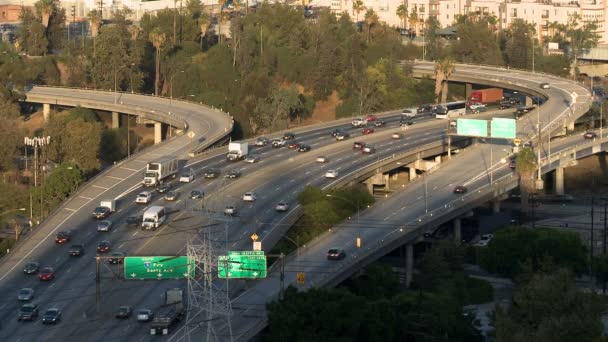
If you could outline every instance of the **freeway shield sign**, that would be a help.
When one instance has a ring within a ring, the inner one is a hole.
[[[125,279],[182,279],[194,276],[195,266],[193,260],[188,261],[188,256],[144,256],[142,257],[125,257],[124,262],[124,275]]]
[[[463,119],[457,119],[457,135],[469,136],[482,137],[487,137],[488,133],[487,126],[487,120]]]
[[[219,256],[218,261],[218,278],[228,278],[232,279],[239,278],[246,278],[250,279],[263,278],[267,277],[266,258],[263,251],[230,251],[228,256]]]
[[[493,118],[491,121],[491,136],[495,138],[516,139],[516,119],[500,118]]]

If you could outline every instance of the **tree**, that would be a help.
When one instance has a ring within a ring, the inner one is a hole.
[[[88,14],[89,23],[91,28],[91,37],[96,38],[98,34],[100,26],[102,22],[101,12],[99,10],[95,9],[91,11]]]
[[[414,6],[411,11],[408,19],[410,32],[411,32],[413,27],[415,36],[418,36],[419,32],[419,26],[418,28],[419,23],[418,16],[416,9],[416,6]]]
[[[207,13],[203,13],[199,19],[200,35],[200,43],[201,51],[203,48],[203,43],[209,26],[211,22],[209,15]]]
[[[426,57],[430,60],[437,60],[441,58],[443,54],[443,47],[442,40],[438,36],[437,31],[441,28],[440,24],[438,20],[435,16],[430,16],[427,20],[424,30],[425,38],[426,53]]]
[[[0,150],[0,172],[5,172],[14,169],[15,165],[15,157],[18,147],[21,146],[24,133],[22,129],[18,128],[18,121],[13,118],[2,118],[0,121],[0,146],[3,146]]]
[[[444,75],[443,64],[439,61],[435,63],[434,75],[435,73],[435,104],[439,103],[439,101],[441,93],[443,87]]]
[[[354,0],[353,3],[352,8],[356,15],[356,21],[358,24],[359,20],[359,15],[360,13],[365,11],[366,9],[362,0]]]
[[[533,150],[525,146],[518,154],[516,158],[516,172],[519,177],[519,184],[521,196],[521,207],[523,212],[527,214],[529,207],[529,199],[530,193],[535,193],[535,183],[534,176],[536,169],[536,159]]]
[[[55,1],[56,0],[40,0],[35,3],[35,7],[41,18],[41,22],[44,27],[47,28],[49,24],[49,20],[56,6]]]
[[[452,46],[452,55],[458,58],[458,61],[466,63],[479,64],[502,65],[503,61],[496,34],[494,30],[494,26],[495,18],[487,15],[468,14],[459,17],[457,21],[457,40]]]
[[[448,90],[448,86],[449,80],[452,74],[454,73],[455,69],[455,64],[454,60],[450,57],[446,57],[440,61],[442,72],[443,70],[443,76],[442,99],[442,103],[446,103],[447,102]]]
[[[534,44],[533,39],[535,33],[534,26],[521,19],[515,19],[513,22],[509,32],[507,33],[508,39],[506,43],[505,51],[507,63],[509,65],[516,68],[523,68],[531,69],[532,58],[531,54],[533,49],[532,44]]]
[[[408,16],[408,9],[406,5],[404,4],[402,4],[398,6],[396,12],[397,16],[400,18],[402,26],[402,29],[406,29],[406,20]]]
[[[379,17],[378,16],[373,9],[368,9],[366,13],[365,14],[365,21],[367,28],[368,26],[367,42],[369,43],[371,39],[371,32],[372,26],[376,25],[379,21]]]
[[[218,41],[221,45],[222,41],[222,33],[221,29],[225,18],[224,14],[225,14],[224,10],[224,6],[227,0],[218,0],[218,4],[220,8],[220,11],[218,21]]]
[[[97,123],[88,123],[81,119],[77,119],[68,122],[65,129],[65,135],[63,138],[63,149],[65,152],[65,161],[78,165],[80,169],[87,173],[97,170],[100,166],[98,158],[98,154],[101,138],[101,126]]]
[[[155,64],[155,81],[154,86],[155,96],[158,96],[159,92],[160,80],[160,68],[161,52],[163,45],[165,42],[166,38],[165,34],[161,32],[157,27],[150,34],[149,38],[156,51]]]

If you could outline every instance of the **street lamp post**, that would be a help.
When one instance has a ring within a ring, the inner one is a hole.
[[[348,202],[357,206],[357,232],[356,243],[356,247],[359,248],[361,247],[360,224],[360,208],[359,199],[357,199],[356,203],[349,199],[341,196],[339,196],[332,194],[326,194],[326,197],[333,198],[337,198]]]
[[[26,208],[24,207],[22,208],[18,208],[9,210],[2,213],[0,213],[0,216],[2,216],[9,213],[17,211],[26,211]],[[18,241],[19,237],[19,232],[18,227],[19,226],[15,225],[15,241]]]
[[[115,67],[114,78],[114,104],[117,104],[117,73],[124,68],[131,66],[135,66],[135,63],[131,63],[131,64],[120,66],[122,67],[116,68]],[[131,86],[132,88],[132,85]]]

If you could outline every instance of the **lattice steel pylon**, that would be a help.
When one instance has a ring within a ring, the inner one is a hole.
[[[218,271],[218,256],[227,254],[226,232],[227,226],[226,220],[217,216],[214,212],[205,209],[201,210],[203,218],[210,224],[206,225],[190,238],[187,244],[187,257],[193,261],[195,272],[193,277],[188,278],[188,313],[185,325],[185,341],[233,341],[231,322],[232,311],[230,299],[229,281],[217,279]],[[225,336],[225,329],[220,337],[215,327],[223,322],[227,325],[229,336]],[[213,225],[219,221],[224,221],[224,225]],[[196,339],[190,338],[196,335]]]

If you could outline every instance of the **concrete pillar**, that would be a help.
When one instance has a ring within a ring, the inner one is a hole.
[[[385,174],[384,177],[385,190],[390,190],[390,176],[389,174]]]
[[[441,155],[437,155],[439,156],[435,156],[434,161],[435,159],[435,162],[439,164],[440,162],[441,164]]]
[[[366,186],[369,193],[372,195],[374,194],[374,188],[373,181],[371,179],[366,182]]]
[[[157,144],[162,142],[162,123],[158,122],[155,122],[154,125],[154,143]]]
[[[412,279],[413,271],[414,260],[413,249],[413,245],[412,243],[408,243],[407,245],[406,243],[406,287],[409,287],[411,283]]]
[[[531,97],[527,96],[525,98],[525,106],[532,106],[533,104],[533,99]]]
[[[415,168],[409,167],[409,180],[411,181],[417,177],[416,170]]]
[[[459,218],[457,218],[453,220],[453,230],[454,240],[456,244],[456,245],[460,245],[462,240],[461,225],[461,219]]]
[[[44,103],[43,106],[43,118],[45,122],[48,121],[50,114],[51,110],[50,108],[50,104]]]
[[[574,130],[574,122],[571,122],[567,124],[567,130],[571,132],[572,131]]]
[[[112,126],[110,127],[114,128],[112,129],[119,128],[119,113],[117,112],[112,112]]]
[[[565,194],[564,193],[564,168],[562,167],[558,167],[555,171],[555,193],[561,195]]]
[[[470,96],[472,92],[472,84],[470,83],[466,83],[465,86],[465,99],[469,99]]]
[[[492,212],[495,213],[500,213],[500,201],[496,199],[495,199],[493,200],[492,201]]]

